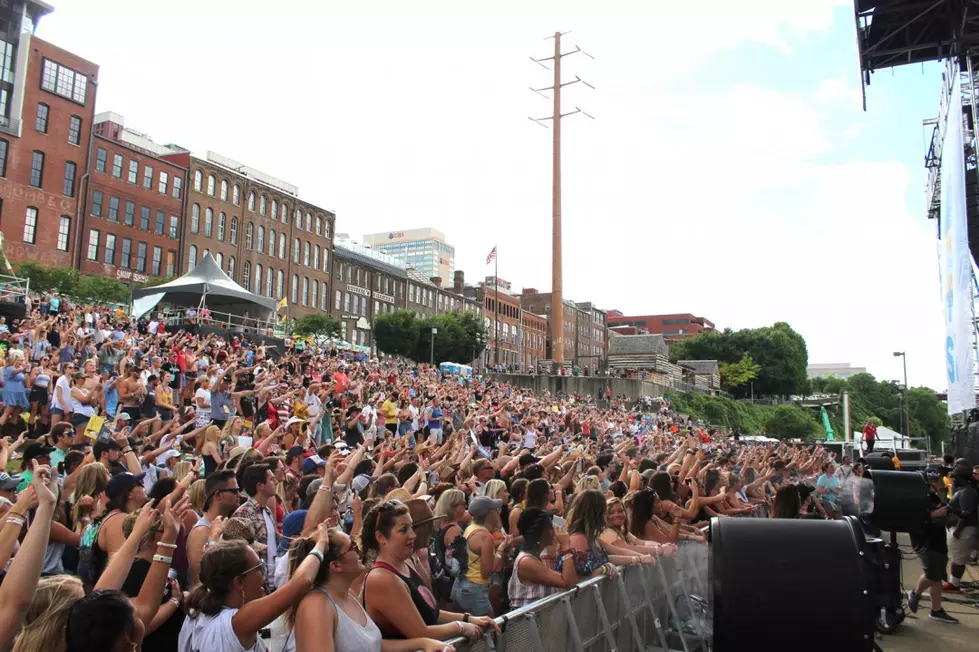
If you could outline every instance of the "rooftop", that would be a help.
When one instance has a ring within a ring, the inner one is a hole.
[[[662,334],[621,335],[614,334],[609,338],[608,349],[608,355],[646,355],[667,354],[669,349]]]
[[[282,192],[298,198],[299,190],[298,186],[286,182],[267,174],[212,151],[208,150],[206,156],[206,160],[211,163]]]

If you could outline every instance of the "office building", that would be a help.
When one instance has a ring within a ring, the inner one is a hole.
[[[444,234],[434,228],[423,228],[372,234],[364,236],[363,244],[375,250],[391,255],[428,278],[440,277],[443,285],[447,287],[453,283],[453,276],[455,269],[455,248],[447,243]]]

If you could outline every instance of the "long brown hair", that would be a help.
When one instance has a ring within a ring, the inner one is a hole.
[[[193,618],[200,614],[214,616],[222,610],[234,580],[248,571],[251,566],[247,553],[248,545],[244,540],[221,541],[207,548],[200,564],[200,582],[188,595],[186,603],[187,612]]]
[[[330,563],[339,559],[342,551],[342,538],[338,529],[330,529],[329,534],[329,542],[316,576],[313,583],[314,588],[323,586],[329,579],[330,573],[329,569]],[[297,569],[317,544],[316,537],[299,537],[293,539],[289,550],[288,575],[291,578]],[[285,614],[287,630],[291,631],[295,624],[296,615],[299,605],[297,601]]]
[[[598,490],[586,490],[575,497],[571,505],[568,519],[567,530],[569,534],[582,534],[587,538],[589,545],[593,545],[598,539],[606,526],[606,497]]]

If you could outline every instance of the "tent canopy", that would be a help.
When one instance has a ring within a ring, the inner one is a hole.
[[[219,307],[223,311],[235,314],[240,314],[249,310],[262,313],[260,317],[265,317],[268,311],[276,311],[277,303],[274,299],[253,294],[236,283],[218,266],[209,252],[201,260],[193,269],[183,276],[173,281],[153,287],[137,289],[132,292],[133,300],[153,295],[162,294],[160,300],[176,305],[197,307],[201,300],[202,295],[206,295],[204,303],[209,307]]]

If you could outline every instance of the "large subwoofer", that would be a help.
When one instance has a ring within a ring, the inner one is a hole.
[[[873,470],[870,475],[873,482],[873,497],[874,505],[869,520],[876,527],[887,532],[917,532],[924,526],[929,516],[929,488],[921,472]]]
[[[875,612],[869,574],[863,553],[864,535],[856,522],[849,518],[836,521],[821,521],[794,519],[769,519],[713,518],[710,527],[711,546],[709,566],[713,612],[713,649],[719,652],[751,650],[792,650],[796,652],[859,651],[873,649]],[[808,625],[815,616],[824,623],[816,635]]]

